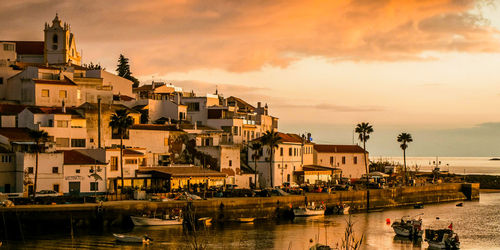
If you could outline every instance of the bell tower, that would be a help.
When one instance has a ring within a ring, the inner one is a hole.
[[[44,62],[50,64],[73,64],[80,65],[81,61],[81,56],[76,49],[75,38],[73,34],[71,33],[69,24],[65,23],[61,26],[61,21],[57,13],[55,17],[52,21],[52,24],[45,23],[44,36],[44,41],[45,45],[44,50]]]

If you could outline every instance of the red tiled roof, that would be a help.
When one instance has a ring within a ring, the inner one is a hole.
[[[139,173],[145,173],[158,172],[175,177],[226,177],[227,174],[208,169],[203,168],[199,167],[160,167],[152,168],[148,167],[146,168],[139,168]]]
[[[0,114],[3,115],[16,115],[18,114],[25,109],[26,106],[24,105],[6,104],[0,104]]]
[[[326,145],[316,144],[315,143],[314,148],[317,152],[324,153],[362,153],[365,151],[360,146],[356,145]]]
[[[127,156],[134,155],[138,155],[142,156],[145,154],[143,153],[135,150],[129,149],[124,149],[123,151],[123,155],[129,155]]]
[[[291,143],[302,143],[302,137],[296,134],[287,133],[277,132],[279,137],[281,138],[280,141],[280,142]],[[262,137],[262,136],[260,137],[253,140],[254,141],[260,141]]]
[[[19,54],[42,55],[44,54],[44,42],[42,41],[14,41],[16,44],[16,52],[19,56]]]
[[[26,128],[0,128],[0,135],[7,137],[10,141],[15,142],[34,142],[34,140],[30,137],[29,132],[30,130]]]
[[[113,95],[113,99],[115,99],[115,97],[119,97],[120,99],[120,101],[132,101],[136,99],[134,98],[129,96],[123,95]]]
[[[76,85],[73,81],[66,77],[65,76],[64,80],[53,80],[37,79],[33,79],[34,82],[38,84],[47,84],[64,85],[71,85],[76,86]]]
[[[63,151],[64,155],[64,165],[106,165],[106,164],[91,157],[75,150],[66,150],[68,151]]]
[[[151,130],[170,131],[181,131],[175,127],[177,126],[175,125],[168,125],[150,124],[135,124],[129,129],[140,130]]]

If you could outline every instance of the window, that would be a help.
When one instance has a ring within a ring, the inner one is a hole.
[[[75,172],[75,173],[79,174],[80,173],[80,169],[76,169]]]
[[[117,171],[118,169],[118,157],[114,156],[112,156],[110,160],[111,171]]]
[[[98,182],[91,182],[90,185],[90,191],[98,191]]]
[[[12,156],[4,155],[2,155],[1,160],[1,162],[6,163],[8,163],[12,161]]]
[[[297,156],[297,150],[298,149],[294,148],[294,156]]]
[[[342,156],[342,164],[346,164],[346,157],[344,156]]]
[[[66,120],[60,120],[56,121],[57,123],[57,127],[67,128],[68,127],[68,123],[70,123]]]
[[[54,184],[53,186],[53,190],[57,192],[59,192],[60,188],[60,185],[58,184]]]
[[[52,167],[52,173],[56,174],[60,172],[58,170],[60,169],[57,167]]]
[[[229,166],[232,166],[232,160],[229,160]]]
[[[0,77],[0,84],[3,84],[3,77]]]
[[[28,174],[33,174],[34,172],[34,167],[28,167],[27,171],[28,169]]]
[[[60,90],[59,93],[59,98],[67,98],[67,91],[65,90]]]
[[[85,147],[86,145],[86,139],[71,139],[71,147]]]
[[[53,37],[52,41],[53,39],[53,43],[58,43],[58,38],[57,34],[54,34]]]
[[[198,102],[194,102],[196,103],[186,103],[187,105],[187,110],[188,112],[193,111],[198,111],[200,110],[200,106]]]
[[[332,155],[330,158],[330,163],[332,166],[334,162],[334,158]]]
[[[356,164],[357,164],[357,159],[356,155],[353,159],[353,163]]]
[[[125,164],[137,164],[137,159],[125,159]]]
[[[42,93],[41,91],[42,97],[49,97],[49,90],[47,89],[42,89]]]
[[[164,139],[164,146],[168,146],[169,145],[169,141],[167,137],[165,138]]]
[[[14,51],[15,47],[14,49],[14,44],[4,44],[3,47],[4,51]]]
[[[234,127],[233,128],[233,133],[234,135],[238,135],[238,127],[236,126]]]
[[[280,147],[280,156],[283,156],[283,147]]]
[[[69,147],[69,138],[56,138],[56,147]]]
[[[292,148],[289,148],[289,156],[292,156]]]

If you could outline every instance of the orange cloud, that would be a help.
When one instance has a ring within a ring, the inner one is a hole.
[[[478,5],[491,1],[471,0],[342,0],[331,1],[311,0],[237,1],[223,0],[207,1],[201,0],[151,1],[106,1],[85,0],[81,1],[31,1],[0,4],[0,27],[2,39],[41,39],[43,22],[51,20],[55,11],[59,11],[61,17],[71,24],[77,36],[78,46],[84,49],[84,61],[99,61],[107,66],[114,65],[119,53],[124,53],[131,58],[133,71],[138,75],[211,68],[240,72],[257,70],[265,66],[285,67],[294,61],[304,57],[317,56],[336,61],[370,61],[425,60],[423,52],[499,52],[500,46],[499,33],[477,12],[472,12]],[[42,18],[38,13],[45,13]]]

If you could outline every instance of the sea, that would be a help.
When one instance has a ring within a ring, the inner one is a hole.
[[[437,166],[443,171],[449,171],[450,173],[461,174],[475,174],[496,175],[500,175],[500,160],[492,160],[494,157],[435,157],[407,157],[406,160],[407,167],[412,170],[418,169],[419,171],[430,172]],[[374,156],[376,157],[370,157],[370,161],[374,162],[381,161],[387,161],[391,163],[403,165],[403,157]]]
[[[342,244],[347,221],[352,220],[355,239],[362,239],[360,249],[372,250],[379,249],[398,249],[402,250],[417,249],[428,249],[428,245],[424,240],[414,241],[395,236],[390,224],[404,216],[420,217],[423,221],[423,228],[445,228],[451,225],[460,238],[462,249],[500,249],[500,193],[481,193],[479,201],[464,201],[462,206],[456,206],[457,202],[424,205],[424,209],[415,209],[411,207],[403,207],[367,213],[358,213],[350,215],[333,215],[311,218],[297,218],[290,220],[257,220],[252,223],[233,223],[215,224],[199,231],[194,238],[186,234],[181,226],[118,228],[108,228],[99,232],[76,230],[72,233],[43,233],[35,235],[24,235],[23,241],[3,241],[3,247],[10,249],[194,249],[194,242],[206,249],[293,249],[306,250],[316,243],[326,244],[333,246]],[[437,157],[408,157],[408,166],[417,165],[424,171],[431,171],[437,161],[440,168],[454,173],[477,174],[500,174],[500,161],[491,161],[486,157]],[[113,232],[139,236],[146,234],[155,240],[153,244],[148,246],[117,243],[112,236]],[[382,157],[386,161],[403,162],[401,157]]]

